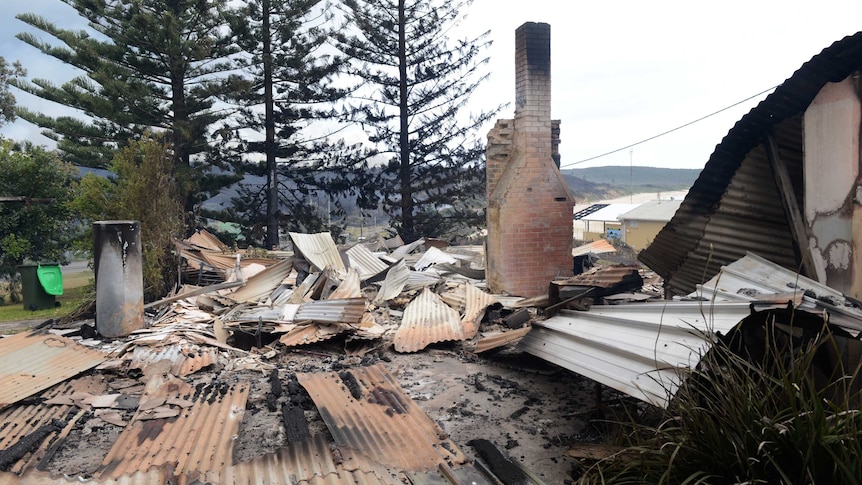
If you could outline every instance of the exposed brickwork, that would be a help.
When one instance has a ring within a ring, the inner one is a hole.
[[[499,120],[488,136],[487,169],[488,211],[488,264],[486,273],[491,291],[527,296],[534,296],[546,292],[550,281],[556,277],[571,275],[572,213],[574,201],[565,185],[556,163],[559,159],[559,121],[551,121],[550,113],[550,25],[538,23],[525,23],[516,32],[516,108],[514,120]]]

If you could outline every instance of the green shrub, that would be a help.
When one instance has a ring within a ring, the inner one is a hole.
[[[804,312],[787,311],[765,315],[766,320],[753,324],[748,332],[715,344],[681,387],[657,426],[630,423],[626,451],[619,456],[600,462],[586,471],[580,483],[647,483],[651,484],[718,483],[851,484],[862,481],[862,417],[859,410],[860,396],[859,341],[831,331],[820,319],[819,329],[797,326],[795,320]]]

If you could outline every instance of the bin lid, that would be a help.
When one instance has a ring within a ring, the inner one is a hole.
[[[58,265],[48,265],[44,266],[40,265],[37,269],[37,277],[45,292],[51,295],[62,295],[63,293],[62,271]]]

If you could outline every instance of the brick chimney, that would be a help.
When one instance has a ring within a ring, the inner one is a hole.
[[[551,121],[550,27],[547,23],[524,23],[516,32],[516,72],[515,119],[500,119],[489,133],[486,158],[487,172],[488,216],[487,265],[486,272],[489,289],[493,292],[525,296],[535,296],[546,292],[550,281],[559,276],[572,275],[572,215],[574,200],[566,185],[558,168],[559,121]]]

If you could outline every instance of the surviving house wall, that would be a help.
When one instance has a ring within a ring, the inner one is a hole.
[[[817,276],[820,281],[857,299],[862,298],[862,182],[860,178],[860,123],[862,107],[854,75],[840,82],[828,84],[820,91],[806,111],[803,118],[804,178],[805,183],[804,206],[805,218],[814,256],[822,258],[819,266],[824,273]]]

